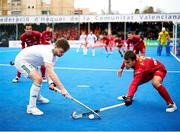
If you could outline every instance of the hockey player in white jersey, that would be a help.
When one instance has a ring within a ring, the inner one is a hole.
[[[85,55],[87,55],[88,50],[89,46],[92,50],[92,56],[95,56],[95,43],[97,39],[97,38],[95,34],[94,35],[92,31],[88,34],[87,39],[87,45],[85,49]]]

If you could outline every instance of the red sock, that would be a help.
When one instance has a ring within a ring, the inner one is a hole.
[[[20,78],[21,76],[21,74],[18,70],[17,72],[17,77]]]
[[[42,65],[40,70],[41,70],[42,77],[44,78],[45,77],[45,73],[46,69],[44,65]]]
[[[165,87],[161,85],[161,86],[158,87],[157,90],[161,96],[162,98],[163,96],[163,98],[166,102],[168,104],[173,104],[173,102]]]
[[[105,46],[105,51],[108,52],[107,46],[106,48]]]

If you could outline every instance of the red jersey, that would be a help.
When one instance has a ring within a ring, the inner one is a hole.
[[[127,45],[128,43],[128,49],[130,45],[131,44],[135,47],[141,44],[142,42],[143,44],[143,42],[142,38],[138,35],[133,35],[133,38],[131,39],[128,38],[126,41]]]
[[[110,40],[111,39],[107,36],[104,36],[102,40],[103,40],[103,44],[104,42],[107,46],[109,44]]]
[[[42,34],[41,43],[44,44],[50,44],[51,41],[52,43],[52,32],[50,31],[43,31]]]
[[[115,43],[117,47],[121,48],[122,47],[124,42],[123,41],[121,38],[117,38],[116,40],[115,38]]]
[[[29,35],[28,35],[25,33],[23,33],[20,37],[22,48],[22,49],[26,47],[32,46],[32,45],[36,45],[40,44],[41,33],[37,31],[31,31],[33,32]],[[26,42],[26,46],[25,45]]]
[[[63,35],[58,32],[57,31],[54,35],[54,39],[56,42],[59,38],[63,37],[61,36]]]
[[[149,81],[153,79],[154,76],[160,76],[163,80],[165,76],[167,71],[166,72],[165,66],[158,61],[152,58],[148,57],[141,56],[137,56],[137,58],[135,66],[133,67],[134,71],[134,76],[133,80],[130,85],[129,88],[128,92],[128,96],[134,96],[135,93],[138,86],[139,85]]]

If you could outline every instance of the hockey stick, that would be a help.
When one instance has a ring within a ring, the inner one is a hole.
[[[99,113],[103,111],[104,111],[115,108],[120,107],[125,105],[125,103],[121,103],[119,104],[113,105],[102,108],[95,110],[94,111],[94,112]],[[90,112],[87,112],[78,114],[75,112],[72,113],[72,118],[75,119],[84,118],[82,117],[87,116],[94,113]]]
[[[96,115],[98,118],[99,119],[100,119],[102,118],[98,115],[100,114],[96,114],[98,113],[96,112],[92,109],[86,105],[74,98],[74,97],[71,96],[69,97],[68,98],[82,106],[87,109],[92,113]],[[61,90],[57,88],[53,88],[58,92],[61,93]]]

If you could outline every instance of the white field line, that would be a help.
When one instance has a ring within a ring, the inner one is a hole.
[[[77,87],[84,88],[89,88],[90,86],[91,85],[86,85],[82,84],[84,85],[79,84],[78,86],[77,84]]]
[[[171,54],[179,63],[180,61],[180,59],[171,52]]]
[[[76,67],[54,67],[55,69],[60,70],[69,70],[84,71],[92,71],[107,72],[116,72],[119,70],[117,69],[109,69],[95,68],[82,68],[78,67],[80,68]],[[170,70],[166,72],[170,73],[180,73],[180,71],[176,70]],[[0,64],[1,67],[9,67],[12,65],[6,64]],[[134,70],[124,70],[124,72],[131,72]]]

